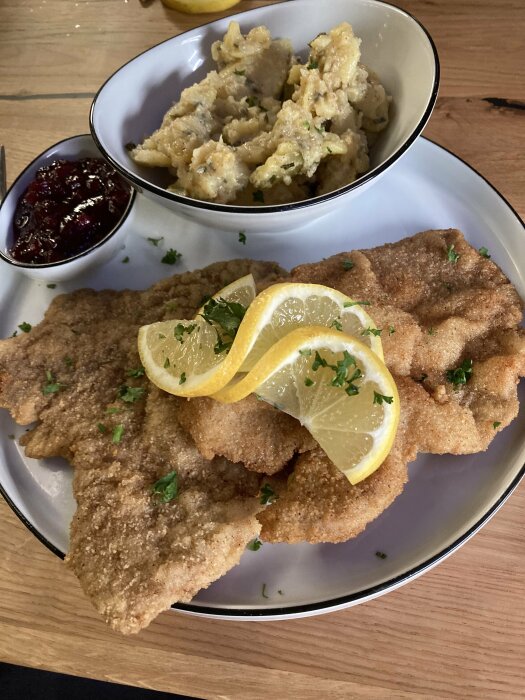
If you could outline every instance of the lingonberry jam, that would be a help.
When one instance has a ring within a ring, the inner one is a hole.
[[[57,160],[38,170],[35,178],[18,201],[14,218],[14,243],[10,250],[11,257],[20,262],[38,264],[64,261],[90,248],[107,235],[120,220],[127,207],[131,194],[130,186],[102,159],[86,158],[76,161]]]

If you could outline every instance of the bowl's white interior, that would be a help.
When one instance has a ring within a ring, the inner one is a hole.
[[[295,50],[304,54],[309,41],[320,32],[328,30],[343,21],[349,21],[362,41],[362,61],[376,71],[387,90],[393,97],[392,121],[373,149],[372,164],[373,169],[403,146],[419,125],[430,102],[435,83],[436,63],[431,43],[423,29],[410,17],[397,8],[370,0],[331,0],[325,3],[314,0],[296,0],[286,3],[260,8],[235,16],[244,32],[257,25],[265,24],[274,37],[290,37]],[[171,39],[143,53],[124,66],[109,79],[96,97],[92,112],[92,129],[104,150],[117,165],[144,180],[163,187],[173,178],[162,170],[142,168],[133,163],[125,147],[128,142],[139,143],[159,126],[163,115],[178,98],[182,89],[200,80],[214,67],[210,55],[211,44],[223,36],[231,18],[224,18]]]

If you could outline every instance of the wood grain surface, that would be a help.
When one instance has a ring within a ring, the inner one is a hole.
[[[524,483],[482,531],[446,561],[417,580],[382,598],[338,613],[286,622],[246,622],[210,620],[167,612],[139,635],[127,639],[110,631],[91,608],[71,572],[24,528],[4,502],[0,502],[0,661],[212,699],[257,700],[268,695],[283,698],[523,698],[525,683],[525,535],[524,531],[525,491]],[[88,131],[88,111],[97,87],[120,65],[153,44],[225,13],[192,17],[165,9],[158,0],[146,8],[137,0],[2,0],[0,7],[0,140],[7,148],[9,182],[38,153],[60,138]],[[524,41],[525,7],[523,0],[408,0],[398,3],[425,24],[435,40],[441,59],[442,76],[440,97],[425,134],[462,157],[493,183],[523,217],[525,213],[525,45]],[[271,3],[244,0],[237,9],[246,9]]]

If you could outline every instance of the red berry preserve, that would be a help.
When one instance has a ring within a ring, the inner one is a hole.
[[[14,218],[14,243],[9,252],[15,260],[26,263],[40,264],[64,261],[90,248],[106,236],[117,224],[126,210],[131,194],[131,187],[102,159],[86,158],[76,161],[57,160],[38,170],[35,178],[18,201]]]

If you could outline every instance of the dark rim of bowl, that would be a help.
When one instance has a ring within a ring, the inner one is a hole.
[[[171,606],[172,609],[214,617],[237,618],[262,618],[276,616],[288,616],[324,610],[353,603],[385,593],[418,576],[433,567],[457,549],[479,530],[499,509],[510,496],[525,476],[525,463],[509,485],[492,506],[467,530],[449,545],[433,556],[410,569],[375,586],[370,587],[345,596],[305,604],[258,609],[242,608],[238,609],[204,605],[178,603]],[[15,514],[31,533],[54,554],[63,560],[66,555],[46,538],[20,510],[8,494],[4,487],[0,482],[0,494]],[[513,214],[525,230],[525,222],[509,202],[491,182],[463,159],[448,149],[425,137],[421,137],[438,148],[448,153],[472,171],[491,188]]]
[[[123,175],[119,170],[118,174],[125,179],[130,188],[130,196],[125,210],[117,223],[103,238],[90,248],[64,260],[47,263],[26,263],[15,260],[0,249],[0,258],[9,264],[16,268],[21,268],[38,270],[62,266],[79,259],[91,253],[97,249],[110,239],[120,228],[128,216],[133,206],[137,192],[127,177]],[[50,151],[60,145],[66,142],[81,138],[87,138],[94,139],[90,133],[76,135],[63,139],[52,145],[35,157],[22,171],[17,177],[7,191],[0,204],[0,209],[3,207],[11,192],[28,169],[32,168],[36,163]],[[101,159],[107,160],[104,155],[100,153]],[[98,149],[98,145],[95,141],[94,146]]]
[[[309,207],[341,196],[364,185],[390,168],[409,148],[419,136],[429,119],[436,103],[440,80],[440,65],[438,53],[431,35],[421,22],[407,11],[383,0],[375,0],[376,4],[384,5],[394,9],[412,20],[421,29],[428,40],[434,56],[434,79],[432,89],[426,109],[413,132],[397,149],[393,154],[379,165],[350,184],[339,189],[307,200],[278,205],[244,206],[220,204],[178,195],[141,178],[125,168],[107,152],[98,138],[94,123],[94,114],[98,97],[110,81],[124,68],[138,58],[161,45],[201,27],[205,27],[217,21],[213,20],[157,44],[138,54],[120,67],[104,82],[95,95],[91,106],[89,119],[91,134],[99,150],[115,169],[140,190],[144,189],[170,201],[199,209],[218,212],[239,213],[251,215],[292,211]],[[267,7],[258,7],[222,19],[233,19],[249,13],[257,14],[268,9]]]

